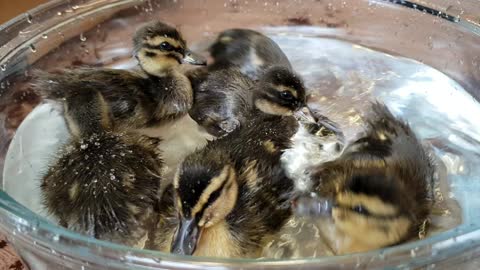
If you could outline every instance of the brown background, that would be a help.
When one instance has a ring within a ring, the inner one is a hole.
[[[47,0],[0,0],[0,25],[20,14],[34,7],[43,3],[47,2]]]

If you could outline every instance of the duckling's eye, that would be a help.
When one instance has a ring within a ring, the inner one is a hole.
[[[292,100],[294,97],[290,91],[284,91],[280,93],[280,95],[283,99],[288,100]]]
[[[166,51],[170,51],[174,49],[172,45],[170,43],[166,42],[163,42],[159,45],[161,49]]]
[[[364,215],[370,215],[370,212],[362,205],[356,205],[352,207],[351,210],[359,214]]]

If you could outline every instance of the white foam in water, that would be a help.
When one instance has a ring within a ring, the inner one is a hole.
[[[464,223],[477,223],[480,219],[480,182],[477,178],[480,173],[480,161],[478,157],[480,150],[480,105],[455,82],[440,72],[423,64],[406,58],[396,57],[342,41],[318,37],[317,35],[325,34],[326,29],[311,27],[280,27],[264,29],[279,45],[290,59],[295,70],[301,74],[318,102],[314,107],[339,124],[348,140],[361,130],[362,124],[361,114],[369,109],[368,101],[376,98],[385,102],[394,114],[407,120],[418,135],[426,144],[432,144],[439,159],[444,161],[446,172],[440,177],[442,194],[448,205],[455,205],[455,198],[460,202]],[[49,105],[40,105],[27,117],[18,130],[8,152],[4,172],[5,189],[11,196],[37,213],[44,214],[41,207],[38,187],[39,177],[46,168],[48,159],[65,140],[68,134],[63,118]],[[277,242],[271,244],[272,249],[264,255],[270,257],[308,257],[334,254],[335,244],[324,244],[329,241],[324,236],[332,237],[332,227],[320,220],[314,222],[303,219],[292,219],[286,227]],[[455,209],[453,215],[447,215],[435,219],[440,230],[448,229],[462,221]],[[165,149],[175,150],[176,144],[195,145],[194,139],[178,136],[177,140],[170,145],[164,145]],[[131,61],[121,61],[118,67],[131,67]],[[180,123],[174,129],[187,134]],[[449,188],[454,196],[449,196]],[[288,251],[286,245],[294,249]],[[199,131],[189,126],[190,130]]]

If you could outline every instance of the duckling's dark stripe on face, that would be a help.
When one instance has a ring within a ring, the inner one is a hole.
[[[394,204],[403,198],[398,197],[398,189],[396,183],[393,178],[387,176],[379,172],[374,174],[373,173],[369,174],[353,175],[350,179],[348,185],[348,189],[352,192],[358,194],[364,194],[368,196],[374,196],[378,197],[385,202]]]
[[[349,192],[343,192],[338,194],[335,199],[335,204],[334,208],[343,209],[349,211],[354,212],[361,215],[373,217],[384,218],[388,219],[391,218],[395,218],[399,216],[399,212],[397,207],[382,200],[378,197],[364,194],[353,193]]]
[[[222,191],[226,184],[226,182],[224,182],[219,188],[212,193],[210,195],[207,201],[199,212],[195,213],[195,218],[200,219],[203,215],[203,214],[208,207],[209,206],[218,199],[221,194]]]
[[[185,51],[182,47],[173,47],[172,45],[172,49],[167,51],[163,49],[162,49],[160,45],[155,45],[155,46],[148,44],[144,44],[144,47],[151,50],[155,50],[169,52],[175,52],[179,53],[183,55]]]
[[[334,207],[335,208],[346,210],[366,217],[378,219],[387,220],[395,219],[399,217],[399,215],[395,214],[390,214],[386,215],[378,214],[371,213],[365,206],[361,205],[352,206],[336,204]]]
[[[229,167],[227,164],[223,169],[213,170],[212,173],[212,168],[198,167],[192,166],[184,163],[184,165],[188,170],[181,172],[177,192],[180,198],[180,202],[182,203],[182,207],[183,215],[188,218],[193,217],[204,208],[212,194],[225,184],[228,178]]]
[[[288,86],[282,85],[276,85],[273,87],[276,91],[281,92],[289,92],[293,97],[298,98],[298,96],[297,91],[293,88]]]

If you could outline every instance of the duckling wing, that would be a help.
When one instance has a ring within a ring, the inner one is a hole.
[[[72,94],[72,91],[78,91],[84,88],[97,88],[98,91],[110,91],[113,89],[124,88],[130,80],[132,85],[139,77],[127,71],[122,70],[83,68],[83,69],[69,70],[68,69],[52,72],[47,72],[39,70],[34,70],[34,81],[32,85],[35,92],[46,99],[58,100],[66,97]]]

